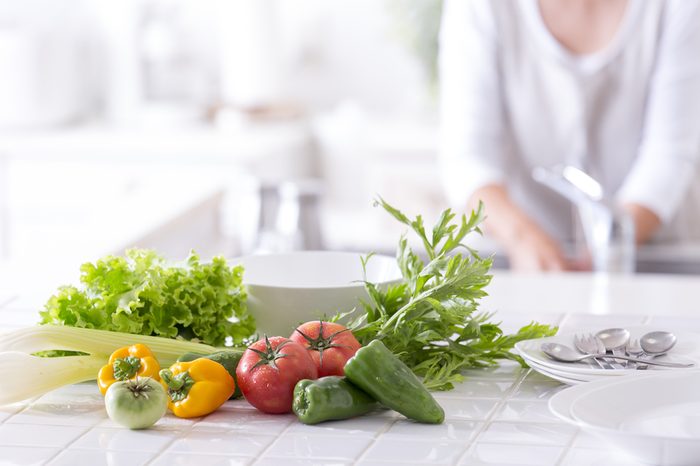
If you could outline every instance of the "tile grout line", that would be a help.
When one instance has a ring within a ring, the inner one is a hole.
[[[279,432],[276,436],[274,436],[272,441],[259,453],[257,458],[253,456],[253,461],[251,464],[253,465],[259,461],[271,447],[274,444],[289,430],[291,429],[293,424],[294,424],[294,420],[291,420],[284,429]]]
[[[477,442],[480,436],[492,425],[495,420],[495,417],[505,405],[512,395],[521,385],[525,378],[532,372],[532,368],[521,372],[506,392],[505,391],[484,421],[480,429],[477,430],[471,438],[465,449],[453,464],[457,464],[463,460]]]
[[[571,320],[571,313],[567,312],[564,312],[560,318],[559,322],[557,323],[557,327],[560,328],[569,320]]]
[[[383,428],[374,435],[369,443],[356,457],[352,462],[353,466],[363,459],[361,458],[366,455],[370,448],[375,445],[377,441],[380,437],[394,426],[399,419],[395,417],[389,421]]]
[[[579,436],[581,432],[580,428],[577,428],[576,432],[572,436],[565,446],[563,451],[557,460],[554,466],[561,466],[564,460],[568,457],[571,450],[576,440]]]
[[[11,419],[16,416],[28,410],[33,407],[36,403],[44,395],[40,395],[29,399],[30,400],[24,400],[18,403],[27,403],[15,411],[6,418],[4,420],[0,421],[0,425],[7,423]]]
[[[59,448],[57,453],[47,459],[44,464],[48,464],[54,460],[63,452],[69,449],[71,445],[72,445],[94,428],[96,426],[89,426],[85,427],[84,431],[78,435],[72,440],[66,444]]]
[[[554,466],[560,466],[564,460],[568,455],[570,450],[579,434],[580,430],[577,430],[571,437],[567,443],[567,444],[563,446],[563,450],[557,459]],[[566,312],[558,324],[560,328],[569,320],[571,320],[571,313]]]
[[[151,464],[165,453],[166,450],[171,446],[178,440],[185,437],[185,436],[193,431],[194,426],[197,422],[192,422],[187,429],[183,429],[183,431],[178,433],[174,438],[170,440],[163,445],[159,451],[155,452],[154,456],[144,463],[144,466],[150,465]]]
[[[469,437],[464,451],[457,457],[456,462],[464,456],[476,439],[490,422],[508,398],[524,378],[530,371],[528,370],[518,375],[506,392],[502,396],[497,398],[477,397],[450,397],[450,399],[467,402],[473,400],[478,400],[497,401],[489,414],[485,419],[458,419],[458,421],[463,422],[479,423],[483,426]],[[383,434],[387,432],[399,419],[395,418],[373,437],[371,442],[368,445],[358,456],[352,464],[357,464],[367,452]],[[460,441],[450,442],[451,443],[457,443]],[[489,380],[487,378],[480,380]]]
[[[8,420],[12,418],[18,414],[24,411],[29,407],[25,406],[10,414],[4,419],[0,420],[0,425],[6,424]]]

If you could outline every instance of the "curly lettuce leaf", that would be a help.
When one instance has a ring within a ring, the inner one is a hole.
[[[223,257],[215,257],[210,263],[202,264],[193,251],[182,265],[170,265],[153,250],[132,249],[127,251],[125,257],[108,256],[93,263],[83,264],[81,268],[81,287],[63,286],[49,299],[40,315],[42,324],[53,324],[198,341],[214,346],[240,342],[255,332],[255,323],[246,306],[246,292],[242,282],[243,270],[241,266],[229,266]]]

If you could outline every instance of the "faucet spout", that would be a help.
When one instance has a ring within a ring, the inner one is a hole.
[[[613,202],[605,197],[601,184],[582,170],[571,166],[550,168],[536,167],[532,173],[533,179],[567,199],[576,206],[582,226],[587,248],[591,257],[593,268],[595,272],[633,273],[636,255],[634,224],[630,216]]]

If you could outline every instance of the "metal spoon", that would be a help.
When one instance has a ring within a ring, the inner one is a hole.
[[[631,356],[639,357],[643,359],[649,360],[666,353],[676,344],[676,339],[675,335],[669,332],[661,331],[656,331],[654,332],[649,332],[642,337],[639,347],[639,351],[636,355],[628,352]],[[648,365],[644,364],[638,365],[638,369],[643,370],[647,369]],[[642,346],[641,342],[645,342]]]
[[[592,354],[582,355],[572,348],[562,344],[554,343],[543,343],[541,349],[546,355],[552,359],[563,362],[578,362],[587,359],[604,357],[629,361],[642,362],[646,364],[666,367],[681,368],[693,367],[695,363],[680,363],[664,362],[650,361],[626,356],[616,355]]]
[[[605,346],[606,350],[610,351],[614,349],[624,347],[630,339],[630,332],[623,328],[611,328],[602,330],[596,333],[596,336],[602,340]]]
[[[603,343],[606,351],[612,352],[615,356],[624,355],[624,348],[630,340],[630,333],[627,329],[621,328],[611,328],[599,331],[596,335]],[[616,363],[612,363],[615,368],[623,368],[622,364]]]
[[[643,358],[645,354],[640,344],[638,339],[630,339],[625,348],[626,353],[630,356],[639,358]],[[643,370],[647,370],[647,365],[628,362],[627,367],[632,369]]]
[[[642,348],[646,354],[653,357],[661,355],[666,353],[675,346],[677,339],[673,333],[665,331],[656,331],[645,334],[641,337],[640,342]]]

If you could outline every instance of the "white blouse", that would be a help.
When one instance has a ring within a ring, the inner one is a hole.
[[[582,56],[572,55],[553,37],[541,19],[537,0],[447,0],[443,16],[440,50],[442,142],[441,156],[447,193],[452,203],[463,208],[474,190],[489,183],[504,183],[513,199],[554,237],[567,241],[575,237],[569,202],[532,180],[532,168],[566,164],[577,165],[600,181],[608,198],[637,203],[652,209],[664,222],[655,239],[700,239],[700,182],[696,163],[700,155],[700,0],[629,0],[621,25],[611,43],[598,53]]]

